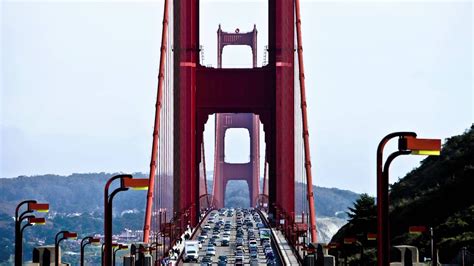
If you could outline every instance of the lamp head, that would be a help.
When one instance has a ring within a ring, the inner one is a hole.
[[[31,202],[29,203],[28,204],[28,210],[32,211],[43,212],[49,212],[49,204],[45,203],[41,203]]]
[[[99,246],[101,243],[101,242],[100,238],[94,237],[90,240],[90,243],[95,246]]]
[[[411,154],[418,155],[430,155],[439,156],[441,149],[441,139],[422,139],[414,137],[403,137],[399,139],[398,146],[399,150],[407,150],[411,151]]]
[[[121,187],[124,188],[129,188],[133,190],[148,190],[149,183],[149,179],[144,178],[144,179],[124,178],[122,178],[121,181]]]
[[[77,233],[73,232],[68,232],[70,231],[66,232],[63,235],[64,238],[66,239],[73,240],[77,239]]]
[[[38,218],[36,217],[30,217],[32,218],[28,218],[28,223],[32,224],[33,225],[42,225],[46,224],[45,218],[43,217]]]

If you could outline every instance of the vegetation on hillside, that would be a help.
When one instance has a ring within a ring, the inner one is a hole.
[[[0,248],[5,251],[0,254],[0,264],[8,260],[13,251],[14,224],[12,218],[16,205],[21,201],[27,199],[35,199],[41,202],[50,202],[50,212],[47,216],[47,225],[27,229],[25,236],[24,255],[26,261],[31,259],[31,248],[41,242],[48,244],[54,243],[54,235],[62,229],[79,232],[79,237],[103,232],[102,214],[103,210],[103,190],[105,182],[115,174],[105,173],[89,173],[87,174],[73,174],[68,176],[48,175],[0,179]],[[114,200],[114,233],[122,232],[125,228],[133,230],[142,230],[145,204],[145,191],[130,193],[119,193]],[[336,213],[344,210],[357,198],[358,194],[348,191],[331,188],[314,187],[316,198],[318,216],[327,216],[332,217]],[[226,192],[226,206],[233,207],[249,207],[248,188],[246,182],[233,182],[228,185]],[[133,177],[147,177],[142,173],[134,173]],[[70,257],[66,261],[74,263],[78,258]],[[297,192],[304,187],[304,184],[297,184]],[[71,250],[78,251],[77,247],[71,244]],[[300,211],[301,207],[298,202],[296,208]],[[213,182],[207,182],[211,186]],[[134,209],[134,212],[127,212]]]
[[[452,262],[460,250],[465,247],[472,251],[474,247],[474,198],[473,194],[474,182],[474,125],[463,134],[449,138],[443,146],[440,157],[430,156],[423,160],[420,166],[392,185],[390,189],[390,210],[392,245],[399,245],[403,244],[417,246],[420,251],[420,257],[430,257],[429,240],[428,234],[415,235],[407,233],[409,226],[420,226],[433,227],[437,244],[439,249],[440,261],[444,263]],[[376,219],[375,212],[375,202],[365,195],[361,197],[349,211],[350,221],[333,237],[332,241],[342,243],[344,237],[356,236],[366,249],[366,260],[374,260],[376,241],[367,241],[363,233],[375,232]],[[346,247],[351,260],[359,260],[358,251]]]

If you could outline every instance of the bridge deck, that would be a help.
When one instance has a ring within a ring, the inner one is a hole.
[[[238,211],[236,211],[229,217],[225,213],[222,217],[216,209],[210,213],[201,224],[201,228],[196,228],[197,232],[194,235],[193,240],[197,240],[200,235],[204,227],[208,226],[210,229],[206,239],[202,242],[202,247],[199,251],[199,257],[198,262],[188,262],[184,263],[180,261],[177,263],[187,265],[202,265],[202,260],[206,255],[206,250],[213,233],[214,224],[221,219],[224,224],[229,221],[231,225],[229,246],[222,246],[223,229],[219,231],[219,237],[217,240],[216,251],[216,255],[211,256],[213,266],[219,262],[219,256],[223,255],[227,256],[228,261],[227,262],[228,265],[236,265],[236,259],[235,252],[237,248],[236,239],[237,241],[237,217]],[[250,211],[248,215],[242,214],[243,219],[249,218],[253,224],[253,226],[242,225],[243,231],[244,232],[242,238],[244,240],[243,247],[243,265],[267,265],[267,259],[264,248],[260,242],[257,224],[257,222],[253,217]],[[250,231],[254,231],[255,236],[257,243],[257,258],[258,262],[256,261],[251,262],[250,257],[248,235]],[[271,241],[271,248],[275,256],[275,265],[298,265],[298,262],[294,263],[291,259],[286,258],[287,263],[283,262],[282,258],[280,258],[280,253],[277,248],[275,241]],[[266,220],[262,218],[262,223],[268,228],[268,224]],[[286,242],[276,240],[283,245],[283,249],[287,249],[284,246]],[[210,221],[215,214],[217,214],[214,219],[214,221]],[[184,252],[181,258],[184,258]],[[292,256],[286,255],[286,257],[290,257]]]

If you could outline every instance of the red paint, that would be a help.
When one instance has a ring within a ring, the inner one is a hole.
[[[225,189],[229,180],[245,180],[249,186],[250,206],[254,207],[259,193],[259,119],[257,115],[246,113],[216,113],[215,132],[216,139],[215,144],[214,177],[213,192],[218,208],[224,207]],[[232,163],[226,163],[224,159],[225,155],[224,143],[226,130],[232,128],[244,128],[249,131],[250,141],[250,162],[238,164]],[[253,31],[245,33],[239,33],[239,29],[234,33],[223,32],[219,24],[217,35],[217,47],[218,69],[222,68],[222,54],[224,46],[229,45],[247,45],[251,47],[253,58],[252,67],[257,68],[257,32],[255,24]],[[234,100],[236,103],[245,102],[239,98],[249,98],[242,93],[241,97],[229,97],[227,91],[238,92],[242,90],[234,90],[227,88],[225,92],[225,98]],[[210,86],[206,83],[202,88],[217,88]],[[251,87],[243,84],[240,85],[246,88]],[[228,73],[233,74],[235,70],[223,73]],[[215,94],[208,94],[213,98],[215,98]],[[228,80],[223,80],[224,84],[228,83]],[[242,76],[238,77],[239,81]],[[240,99],[240,101],[235,100]]]
[[[217,113],[253,113],[259,116],[264,128],[269,181],[268,190],[270,211],[275,212],[274,206],[280,206],[282,213],[294,213],[294,71],[294,1],[275,0],[269,2],[269,65],[261,68],[245,69],[222,69],[206,68],[199,65],[198,51],[199,43],[199,2],[195,0],[174,0],[174,7],[174,102],[175,109],[174,126],[174,163],[174,209],[178,211],[190,209],[191,225],[196,225],[199,200],[199,165],[201,158],[202,133],[209,114]]]
[[[229,180],[244,180],[248,183],[250,198],[250,206],[255,208],[257,199],[259,192],[259,121],[258,116],[246,113],[234,114],[227,113],[216,115],[216,135],[216,147],[214,167],[214,189],[213,194],[217,202],[217,207],[220,208],[224,206],[225,189]],[[250,161],[247,163],[227,163],[224,159],[224,142],[226,130],[231,128],[244,128],[249,131],[250,141]]]
[[[423,150],[440,151],[441,149],[441,140],[439,139],[422,139],[414,137],[406,137],[404,138],[400,138],[399,141],[399,150]]]
[[[174,175],[174,192],[175,190],[174,208],[176,211],[185,210],[194,206],[193,203],[199,202],[199,163],[197,159],[200,155],[200,147],[201,143],[196,144],[196,111],[195,107],[196,97],[196,65],[198,65],[198,54],[199,4],[197,0],[175,0],[174,5],[174,57],[175,63],[174,74],[175,124],[174,148],[176,153],[174,157],[175,166]],[[190,212],[190,217],[191,225],[197,224],[198,218],[197,211],[194,207]]]
[[[314,202],[313,183],[311,165],[311,160],[309,138],[308,120],[307,115],[306,90],[304,77],[304,63],[303,58],[302,37],[301,26],[300,11],[299,0],[295,0],[296,16],[297,40],[298,49],[299,74],[301,102],[303,133],[304,144],[305,160],[306,181],[307,189],[307,197],[309,209],[310,224],[311,242],[317,242],[316,221],[316,216]]]
[[[164,82],[164,76],[166,60],[168,29],[168,0],[164,0],[163,22],[161,44],[160,62],[158,79],[157,94],[155,109],[155,114],[153,136],[152,149],[150,167],[147,200],[144,226],[143,233],[143,240],[146,244],[149,240],[151,220],[153,208],[154,186],[156,175],[157,162],[156,162],[158,151],[159,136],[161,120],[160,117],[162,103]]]

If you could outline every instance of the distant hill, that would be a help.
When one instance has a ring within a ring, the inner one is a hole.
[[[443,146],[440,156],[430,156],[423,160],[418,168],[412,171],[391,186],[390,195],[391,234],[393,245],[406,244],[418,246],[420,250],[420,256],[430,257],[429,246],[429,237],[425,235],[416,236],[408,234],[408,227],[414,225],[423,225],[429,227],[433,227],[440,251],[440,261],[444,263],[458,263],[454,259],[463,246],[474,252],[474,125],[469,129],[463,134],[449,138]],[[332,241],[341,241],[344,236],[356,236],[359,232],[354,229],[362,227],[351,222],[346,225],[333,237]],[[365,218],[365,228],[375,228],[375,216],[369,217],[357,217],[359,222]],[[366,245],[374,247],[375,241]]]
[[[67,176],[51,175],[29,176],[22,176],[15,178],[0,178],[0,212],[12,214],[16,205],[22,200],[27,199],[34,199],[44,202],[49,202],[51,211],[63,213],[69,213],[76,212],[80,213],[98,211],[103,210],[103,202],[104,186],[107,180],[117,174],[105,173],[96,173],[78,174],[77,173]],[[140,208],[144,208],[146,200],[145,192],[141,191],[133,193],[122,193],[117,195],[114,206],[114,211],[119,212],[129,209]],[[141,173],[133,173],[134,177],[146,177],[146,175]]]
[[[15,178],[0,178],[0,213],[12,214],[16,205],[22,200],[27,199],[33,199],[50,203],[52,212],[67,213],[75,212],[79,213],[99,211],[103,210],[103,191],[105,182],[111,177],[117,174],[103,173],[98,173],[76,174],[78,173],[67,176],[51,175],[29,176],[30,177],[22,176]],[[336,212],[344,212],[358,196],[358,194],[347,190],[342,190],[334,188],[328,188],[313,186],[315,193],[315,203],[318,216],[331,217],[336,216]],[[133,193],[122,193],[117,196],[114,202],[114,209],[115,213],[120,213],[125,210],[134,209],[144,209],[146,202],[145,192],[137,192]],[[248,190],[245,182],[233,182],[228,187],[226,193],[226,206],[243,207],[249,206]],[[303,193],[304,185],[299,183],[296,186],[296,193]],[[147,175],[142,173],[133,173],[133,177],[147,177]],[[299,213],[302,208],[298,203],[296,208]],[[212,185],[209,181],[209,190]]]
[[[17,204],[21,201],[27,199],[33,199],[50,204],[50,212],[47,219],[47,225],[29,230],[26,236],[25,251],[25,260],[31,259],[31,247],[40,240],[51,244],[56,231],[64,229],[80,232],[79,237],[102,232],[103,228],[102,216],[103,212],[103,193],[105,181],[118,173],[92,173],[80,174],[76,173],[68,176],[50,175],[28,176],[22,176],[15,178],[0,178],[0,249],[8,251],[0,253],[0,264],[8,260],[13,248],[11,241],[13,237],[13,223],[11,217]],[[320,239],[329,239],[345,221],[345,217],[339,215],[336,219],[336,213],[340,213],[347,209],[359,195],[354,192],[332,188],[314,187],[317,216],[322,219],[318,220],[318,228],[320,228]],[[136,230],[142,229],[146,202],[146,191],[137,191],[133,193],[119,193],[114,201],[114,232],[120,232],[125,228]],[[246,183],[234,182],[228,186],[226,193],[226,207],[249,207],[248,190]],[[296,193],[302,193],[304,184],[296,184]],[[142,173],[133,173],[133,177],[148,177]],[[301,212],[301,204],[297,202],[296,211]],[[78,258],[70,257],[67,261],[74,262]]]

